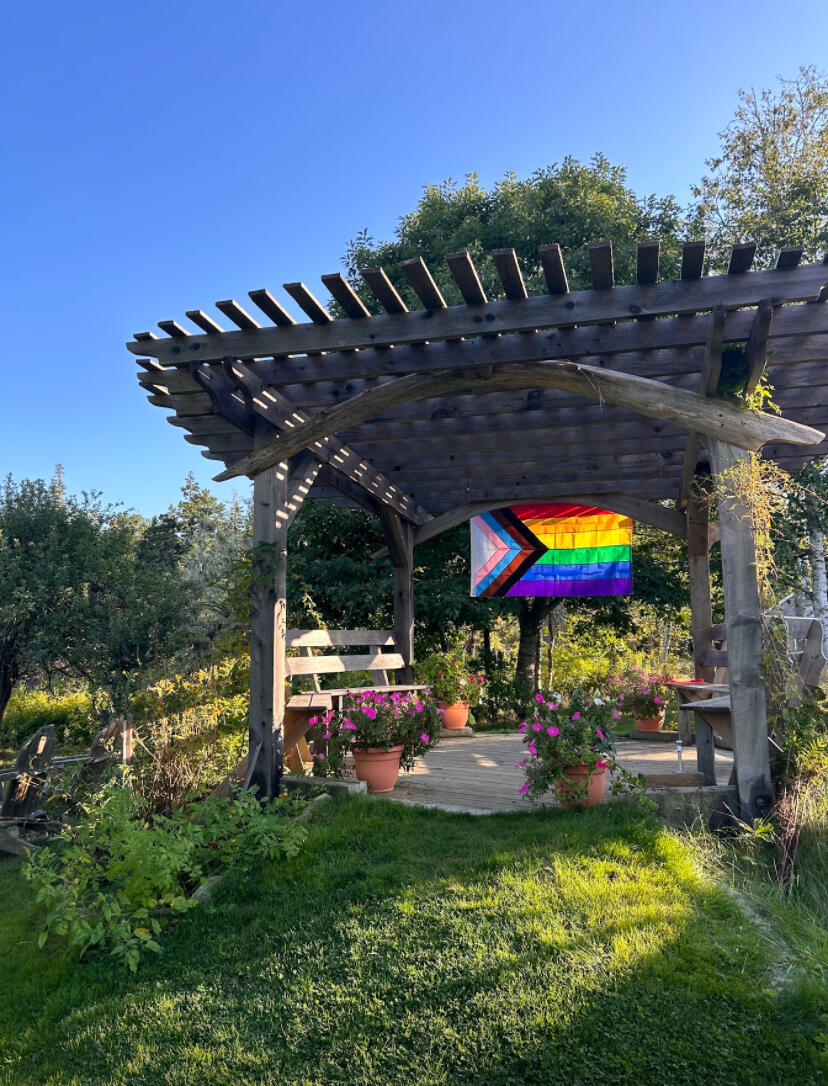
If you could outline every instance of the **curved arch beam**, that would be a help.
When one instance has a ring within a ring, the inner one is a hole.
[[[602,403],[609,403],[675,424],[738,447],[754,451],[770,440],[800,445],[818,444],[825,437],[821,432],[780,417],[737,408],[720,399],[712,399],[657,381],[566,361],[549,361],[529,364],[510,364],[494,367],[486,374],[479,371],[450,370],[424,375],[409,375],[364,391],[285,432],[215,477],[217,482],[243,475],[255,475],[336,433],[404,403],[457,392],[483,392],[507,389],[542,388],[562,389]]]

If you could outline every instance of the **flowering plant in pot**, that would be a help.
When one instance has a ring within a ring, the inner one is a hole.
[[[576,688],[565,699],[557,694],[537,692],[526,718],[520,725],[519,731],[523,733],[527,756],[519,765],[527,775],[519,791],[536,799],[554,787],[560,803],[566,807],[593,806],[599,802],[605,790],[605,771],[617,769],[611,725],[614,705],[611,701],[596,695],[590,696],[581,688]]]
[[[618,717],[634,725],[641,731],[659,731],[664,723],[666,705],[670,695],[669,677],[664,675],[649,673],[637,668],[613,681],[617,691],[616,702]]]
[[[344,771],[347,753],[352,753],[358,778],[366,781],[370,792],[392,791],[401,768],[408,770],[413,766],[415,758],[437,744],[440,727],[436,704],[428,691],[412,693],[380,692],[362,689],[346,695],[341,711],[332,710],[310,720],[314,727],[314,774],[318,776],[341,776]]]
[[[426,658],[417,669],[418,679],[429,684],[442,716],[442,726],[451,729],[460,729],[466,725],[470,707],[477,705],[485,682],[485,675],[471,671],[462,656],[456,654],[436,653]]]

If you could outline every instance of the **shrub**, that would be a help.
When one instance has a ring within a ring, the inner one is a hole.
[[[665,709],[670,697],[669,676],[648,673],[637,668],[611,681],[616,698],[619,717],[629,723],[656,717]]]
[[[57,742],[60,748],[88,746],[98,728],[91,697],[85,693],[70,693],[58,696],[52,695],[43,690],[18,689],[13,694],[6,709],[2,723],[2,736],[5,745],[18,747],[41,726],[55,724]]]
[[[449,705],[462,701],[466,702],[473,707],[478,703],[485,681],[485,675],[470,672],[470,668],[464,658],[455,654],[435,653],[426,658],[417,668],[418,679],[428,684],[435,698]]]
[[[440,729],[439,712],[433,698],[427,692],[402,694],[360,691],[347,695],[342,711],[332,711],[310,719],[315,728],[314,773],[319,776],[339,776],[343,771],[347,752],[352,749],[385,748],[402,745],[401,767],[406,770],[413,766],[415,758],[437,745]]]
[[[92,947],[108,949],[112,956],[135,972],[146,952],[161,953],[157,938],[172,919],[196,904],[188,894],[207,876],[230,865],[249,866],[280,855],[295,855],[304,840],[304,829],[284,817],[285,805],[276,803],[263,808],[251,792],[228,799],[208,799],[190,810],[179,810],[171,817],[146,818],[141,797],[118,781],[111,781],[83,805],[83,819],[75,826],[66,826],[51,845],[29,855],[24,871],[46,913],[38,945],[43,946],[51,932],[63,939],[69,949],[83,955]]]

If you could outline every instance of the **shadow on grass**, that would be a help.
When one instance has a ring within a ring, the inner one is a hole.
[[[661,826],[622,804],[580,814],[549,811],[474,819],[366,799],[331,805],[312,828],[307,848],[296,860],[226,882],[212,906],[191,914],[165,939],[166,953],[136,978],[123,976],[102,959],[78,965],[55,954],[38,955],[31,909],[21,905],[17,872],[7,864],[0,871],[0,905],[12,922],[0,936],[7,991],[16,995],[0,1004],[0,1075],[26,1083],[489,1083],[631,1083],[646,1075],[652,1083],[815,1083],[822,1081],[811,1013],[770,991],[764,947],[733,902],[699,874],[690,850]]]

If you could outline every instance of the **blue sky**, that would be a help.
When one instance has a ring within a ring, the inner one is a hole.
[[[230,296],[244,302],[248,290],[266,286],[284,301],[280,283],[301,278],[324,298],[318,275],[339,269],[347,241],[365,226],[376,239],[390,237],[399,216],[413,207],[424,184],[476,171],[487,186],[509,169],[523,175],[570,154],[586,160],[597,150],[627,167],[630,184],[641,194],[673,192],[684,203],[734,109],[738,87],[763,87],[809,63],[825,67],[828,4],[714,1],[563,4],[555,0],[288,3],[260,0],[119,3],[76,0],[1,0],[0,10],[0,94],[5,107],[0,134],[2,250],[0,261],[0,475],[48,477],[60,461],[71,492],[94,489],[148,515],[174,503],[187,471],[206,484],[217,470],[143,399],[125,343],[132,333]]]

